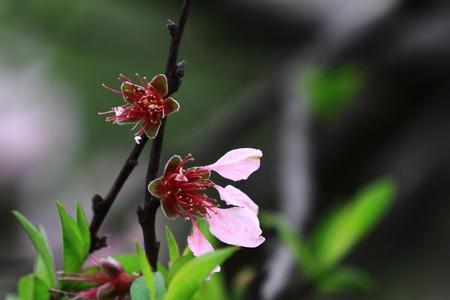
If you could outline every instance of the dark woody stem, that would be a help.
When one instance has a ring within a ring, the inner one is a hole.
[[[146,179],[144,208],[139,207],[137,211],[143,234],[144,244],[146,254],[152,268],[156,271],[160,243],[157,239],[156,234],[156,214],[161,202],[152,196],[147,189],[148,184],[157,177],[159,169],[166,122],[166,118],[164,118],[157,136],[153,141],[150,156]],[[171,37],[172,37],[169,52],[165,73],[168,80],[169,90],[168,97],[177,91],[181,83],[181,78],[184,73],[184,62],[177,64],[178,53],[183,32],[188,18],[192,0],[185,0],[183,4],[178,24],[168,20],[168,27]]]
[[[119,174],[107,194],[104,198],[97,194],[92,198],[94,216],[91,221],[90,228],[91,242],[90,253],[100,249],[107,245],[105,236],[99,237],[98,232],[115,200],[118,194],[131,173],[138,163],[138,159],[148,139],[144,132],[141,136],[140,144],[136,144],[124,164]],[[181,78],[184,73],[185,62],[177,63],[178,51],[182,35],[186,22],[191,4],[191,0],[185,0],[178,25],[169,20],[167,25],[171,36],[171,42],[166,69],[166,75],[168,79],[169,89],[169,96],[178,90],[181,83]],[[155,218],[159,203],[158,199],[153,199],[146,189],[144,209],[138,208],[139,221],[143,229],[144,237],[145,249],[153,268],[156,269],[156,264],[159,248],[159,243],[156,239],[155,228]],[[159,168],[166,119],[163,119],[158,136],[153,140],[146,180],[146,185],[155,178]]]
[[[98,232],[104,220],[115,200],[118,194],[131,173],[138,163],[138,159],[148,139],[146,135],[142,134],[140,144],[136,144],[124,164],[120,172],[106,196],[103,198],[98,194],[94,196],[92,200],[94,216],[93,217],[90,226],[91,243],[90,252],[91,253],[104,247],[106,247],[106,236],[98,237]]]

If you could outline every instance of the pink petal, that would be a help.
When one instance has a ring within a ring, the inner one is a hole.
[[[193,233],[187,238],[188,244],[188,245],[194,256],[200,256],[207,253],[214,251],[213,247],[201,232],[192,217],[191,221],[193,225]],[[220,266],[216,266],[211,272],[206,280],[210,280],[212,275],[217,272],[220,272],[221,268]]]
[[[202,167],[205,169],[215,171],[223,177],[235,181],[247,179],[253,172],[259,169],[260,165],[260,160],[262,156],[261,150],[250,148],[240,148],[228,152],[213,164]]]
[[[214,249],[205,237],[198,227],[194,220],[191,220],[194,230],[190,236],[188,236],[188,245],[195,257],[196,256],[201,256],[204,254],[214,251]],[[220,266],[216,266],[211,272],[206,280],[210,280],[212,275],[215,273],[220,272]]]
[[[235,207],[224,209],[216,208],[210,209],[207,215],[207,220],[210,226],[210,232],[220,240],[225,243],[238,246],[253,248],[258,246],[264,242],[265,238],[261,236],[262,233],[256,213],[255,213],[249,209],[240,207]]]
[[[186,176],[184,174],[180,173],[176,175],[175,180],[181,182],[188,182],[188,180]]]
[[[207,253],[214,251],[213,247],[201,232],[198,227],[194,220],[193,222],[192,220],[193,226],[193,232],[192,234],[188,236],[187,241],[188,241],[188,245],[194,256],[200,256]]]
[[[248,208],[257,215],[259,208],[245,193],[238,189],[233,186],[229,185],[224,188],[219,185],[214,186],[219,193],[220,194],[220,198],[224,201],[229,205],[233,205],[234,206]]]

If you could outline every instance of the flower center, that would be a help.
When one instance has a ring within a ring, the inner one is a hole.
[[[164,112],[164,100],[160,98],[155,95],[150,91],[145,95],[141,97],[141,98],[136,105],[139,109],[139,110],[148,115],[150,119],[156,121],[163,116]]]
[[[194,160],[189,156],[187,156],[173,173],[169,174],[164,178],[163,187],[163,193],[168,201],[174,201],[177,211],[180,216],[185,218],[198,217],[204,217],[208,212],[208,208],[211,208],[215,206],[216,200],[207,196],[206,193],[207,189],[212,187],[216,184],[209,179],[210,171],[200,168],[192,168],[184,169],[183,165],[188,161]]]

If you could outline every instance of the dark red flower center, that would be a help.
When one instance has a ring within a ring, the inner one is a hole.
[[[195,167],[184,169],[183,164],[194,159],[188,155],[174,171],[164,175],[162,183],[159,188],[159,192],[164,201],[171,202],[172,206],[176,207],[178,214],[182,217],[188,218],[195,217],[204,217],[208,212],[208,208],[211,208],[215,206],[216,200],[207,196],[206,193],[207,189],[212,187],[216,184],[209,179],[210,171],[201,168]]]

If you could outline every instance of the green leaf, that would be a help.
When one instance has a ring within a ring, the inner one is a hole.
[[[134,300],[150,300],[149,292],[145,281],[144,277],[140,277],[133,281],[130,291],[131,299]]]
[[[35,247],[37,258],[36,264],[40,266],[38,268],[39,275],[43,281],[44,280],[48,287],[56,287],[55,267],[53,257],[45,235],[43,229],[39,230],[30,223],[23,215],[16,211],[12,212],[18,220],[22,226]],[[39,260],[43,260],[40,263]],[[45,268],[45,272],[43,271]]]
[[[348,291],[352,291],[357,290],[366,291],[372,289],[375,285],[373,279],[369,275],[362,271],[354,268],[345,267],[341,267],[326,274],[316,283],[316,287],[320,293],[327,294],[335,294]]]
[[[146,283],[146,285],[149,291],[150,299],[156,299],[155,286],[154,277],[146,255],[138,243],[136,242],[135,244],[136,248],[137,256],[138,254],[141,270]]]
[[[25,276],[20,279],[18,285],[19,300],[40,300],[49,299],[50,295],[47,284],[43,281],[31,273],[30,275]]]
[[[126,273],[132,274],[133,273],[137,273],[141,272],[141,268],[139,256],[135,254],[123,254],[119,255],[116,255],[112,257],[119,262],[123,267]]]
[[[216,300],[226,300],[230,299],[226,289],[224,276],[220,273],[217,273],[212,276],[211,280],[207,281],[196,293],[193,298],[195,300],[213,299]]]
[[[77,223],[65,210],[61,203],[57,202],[57,207],[60,219],[63,242],[63,270],[66,272],[79,272],[88,256],[89,251],[84,245],[84,241]]]
[[[165,267],[160,263],[158,261],[157,266],[158,272],[160,272],[163,276],[165,281],[168,282],[169,274],[169,272],[166,267]]]
[[[194,257],[192,253],[188,253],[187,255],[184,255],[179,258],[170,268],[168,276],[168,283],[170,283],[175,275],[183,266],[189,262],[194,259]]]
[[[170,283],[164,300],[188,300],[192,298],[216,266],[221,264],[233,254],[238,249],[230,247],[224,249],[209,253],[193,259],[184,265],[175,275]]]
[[[166,292],[166,286],[164,277],[162,273],[158,272],[154,273],[154,278],[155,292],[156,300],[161,300],[163,299]]]
[[[392,203],[395,188],[393,182],[387,179],[378,181],[361,190],[349,203],[332,211],[318,226],[312,237],[312,246],[322,270],[327,270],[331,268],[343,258],[354,246],[358,242],[369,233],[382,218]]]
[[[166,225],[165,229],[166,237],[168,245],[170,260],[171,265],[173,265],[180,256],[179,249],[177,242],[172,232],[168,226]]]
[[[261,223],[267,227],[272,227],[276,229],[279,236],[284,245],[286,245],[293,253],[296,259],[299,269],[307,278],[311,279],[315,277],[318,273],[317,262],[315,257],[311,251],[310,247],[301,239],[300,234],[291,228],[286,222],[283,216],[267,212],[263,212],[260,216]]]
[[[35,257],[35,261],[34,272],[35,276],[36,276],[44,281],[46,281],[47,276],[47,272],[45,262],[40,254],[37,253]]]
[[[28,275],[21,278],[20,279],[18,283],[18,287],[19,299],[22,300],[34,300],[34,277],[31,273],[31,275]]]
[[[44,299],[42,300],[50,299],[50,293],[49,288],[46,283],[37,277],[36,276],[32,276],[34,277],[34,299],[37,300]]]
[[[78,202],[75,204],[76,208],[76,219],[78,227],[83,243],[84,251],[85,253],[89,253],[91,243],[91,239],[89,225],[86,215],[80,203]]]
[[[146,283],[145,278],[142,276],[134,281],[131,287],[131,296],[132,300],[150,300],[149,290]],[[154,275],[155,290],[155,294],[156,300],[162,300],[164,296],[165,292],[165,282],[163,277],[161,273],[157,272]]]
[[[209,227],[209,223],[205,220],[198,220],[198,225],[199,229],[207,240],[208,240],[213,247],[214,248],[215,248],[219,247],[220,243],[216,237],[210,232]]]
[[[188,245],[186,245],[186,246],[182,253],[182,256],[186,256],[187,255],[192,254],[192,253]]]

